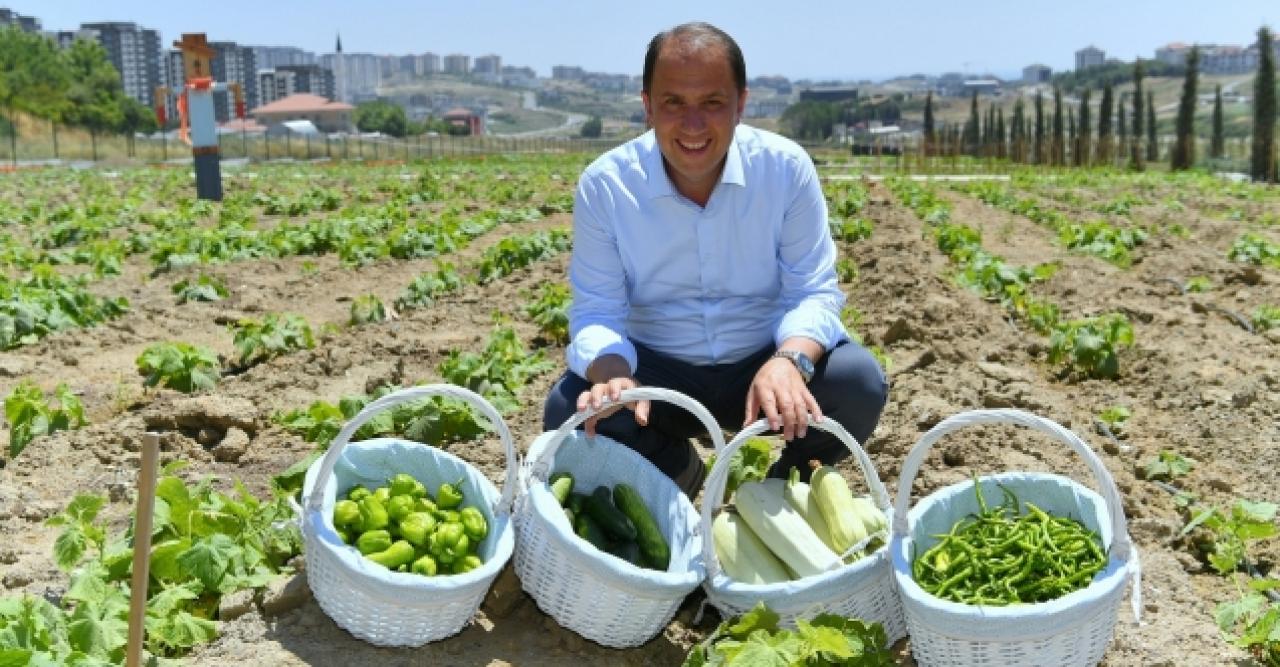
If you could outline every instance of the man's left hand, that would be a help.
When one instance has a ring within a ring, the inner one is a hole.
[[[800,373],[789,359],[775,357],[770,359],[757,371],[748,393],[744,426],[750,424],[762,410],[772,431],[781,430],[785,441],[805,437],[810,414],[816,421],[822,418],[821,409],[805,383]]]

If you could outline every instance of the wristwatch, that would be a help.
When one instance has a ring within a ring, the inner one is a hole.
[[[811,380],[814,374],[815,370],[813,363],[807,355],[799,351],[782,349],[775,352],[773,357],[780,357],[790,360],[795,366],[806,384]]]

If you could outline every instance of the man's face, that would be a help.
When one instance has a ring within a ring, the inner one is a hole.
[[[682,194],[704,205],[719,178],[723,163],[746,100],[746,92],[737,89],[727,55],[722,47],[695,49],[675,37],[663,45],[655,62],[649,91],[642,95],[648,121],[655,131],[657,143],[665,159],[669,176]]]

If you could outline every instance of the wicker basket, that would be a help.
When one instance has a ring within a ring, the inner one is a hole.
[[[711,538],[703,541],[703,557],[709,574],[704,584],[709,600],[725,618],[744,613],[763,600],[778,615],[782,624],[793,627],[797,619],[808,619],[824,612],[881,623],[891,644],[907,634],[900,602],[892,580],[887,543],[869,555],[830,571],[796,580],[771,584],[750,584],[734,581],[721,570]],[[760,420],[743,429],[726,447],[725,454],[718,458],[709,475],[701,506],[701,525],[704,535],[710,535],[713,512],[721,503],[727,482],[731,457],[750,438],[768,430],[768,421]],[[826,431],[836,436],[849,448],[862,471],[874,503],[891,518],[892,513],[887,492],[867,454],[857,442],[837,421],[824,419],[810,422],[810,427]]]
[[[308,582],[319,604],[337,624],[359,638],[379,646],[417,646],[456,634],[470,621],[491,584],[513,553],[514,539],[511,516],[518,465],[513,439],[503,419],[487,401],[471,391],[452,385],[430,385],[396,391],[373,402],[342,427],[326,454],[308,469],[304,485],[302,528],[305,540]],[[358,483],[376,487],[400,471],[411,474],[430,489],[462,479],[464,496],[484,514],[490,530],[479,551],[483,565],[463,574],[428,577],[391,571],[363,557],[354,547],[344,544],[333,528],[332,514],[337,492]],[[477,408],[496,428],[506,453],[506,477],[501,491],[474,467],[450,453],[421,443],[384,438],[348,443],[355,431],[379,412],[404,403],[437,396],[460,399]]]
[[[633,450],[602,435],[589,438],[575,428],[597,411],[577,412],[556,431],[543,433],[530,445],[522,475],[522,493],[515,513],[518,533],[515,567],[524,588],[544,611],[564,627],[605,646],[623,648],[642,645],[664,628],[687,595],[703,580],[705,572],[701,559],[702,536],[695,507],[666,475]],[[575,488],[588,492],[598,486],[624,482],[636,488],[669,544],[672,556],[667,571],[646,570],[603,552],[576,535],[546,482],[552,470],[569,470],[575,478]],[[698,402],[677,392],[658,388],[624,390],[619,401],[664,400],[693,412],[708,430],[717,451],[723,450],[723,440],[715,420]]]
[[[1113,480],[1097,456],[1075,434],[1052,421],[1020,410],[974,410],[947,418],[924,435],[907,456],[899,480],[890,546],[895,578],[903,603],[914,657],[919,665],[991,666],[1000,665],[1094,665],[1101,660],[1111,638],[1125,587],[1133,577],[1132,601],[1134,618],[1138,619],[1140,603],[1140,567],[1138,553],[1131,542],[1118,491]],[[978,510],[972,480],[933,492],[907,513],[913,481],[931,446],[947,433],[975,424],[1016,424],[1042,432],[1067,445],[1085,461],[1098,484],[1101,495],[1066,477],[1041,473],[1007,473],[978,479],[984,498],[999,498],[1001,485],[1052,514],[1077,518],[1088,528],[1099,533],[1110,559],[1088,587],[1048,602],[1003,606],[975,606],[943,600],[924,591],[912,578],[912,557],[938,543],[935,534],[947,532],[956,521]]]

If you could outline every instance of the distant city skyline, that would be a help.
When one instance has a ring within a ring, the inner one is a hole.
[[[898,5],[866,5],[828,0],[796,4],[803,12],[773,3],[713,0],[695,7],[667,0],[627,6],[569,0],[520,1],[512,0],[434,5],[403,0],[360,4],[333,0],[267,4],[230,0],[204,6],[208,15],[198,18],[191,5],[123,0],[108,3],[73,0],[0,2],[0,6],[39,19],[46,31],[71,30],[83,23],[127,20],[158,31],[166,48],[184,32],[205,32],[210,39],[259,46],[294,46],[319,54],[332,52],[336,35],[341,33],[344,51],[394,55],[433,53],[501,56],[503,64],[532,67],[540,77],[550,77],[553,65],[571,65],[598,72],[639,75],[646,43],[658,31],[689,20],[707,20],[733,35],[745,53],[749,76],[782,75],[791,79],[854,80],[955,71],[1018,78],[1024,66],[1039,62],[1058,72],[1074,69],[1074,51],[1092,45],[1121,60],[1153,57],[1155,49],[1171,42],[1249,45],[1260,25],[1277,26],[1280,2],[1247,0],[1219,3],[1210,9],[1197,3],[1076,1],[1068,3],[1011,3],[983,0],[967,3],[928,1]]]

